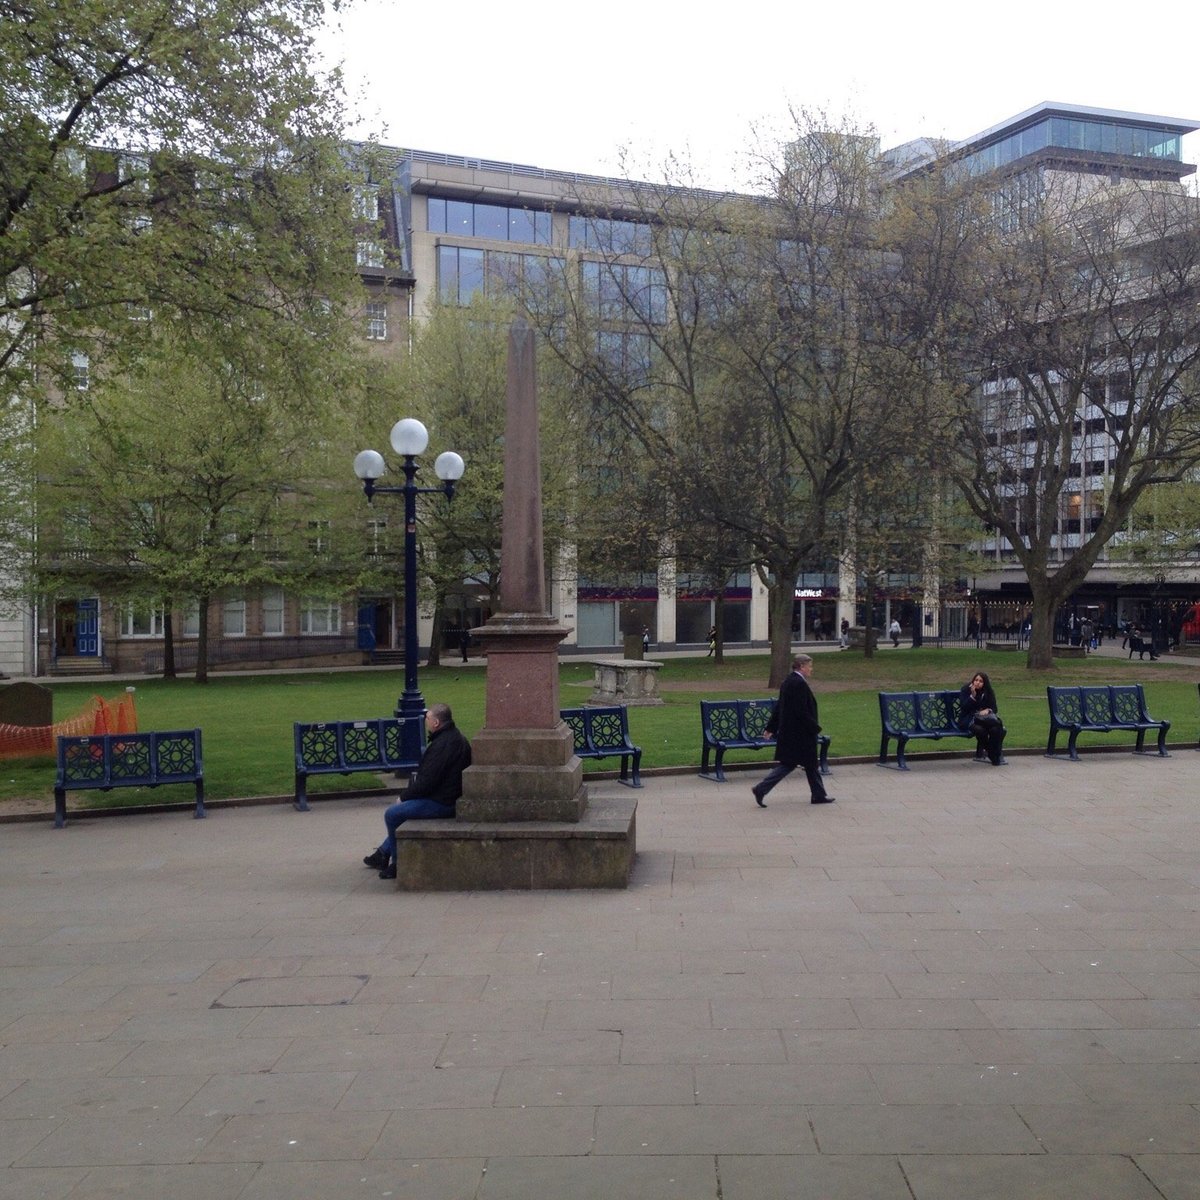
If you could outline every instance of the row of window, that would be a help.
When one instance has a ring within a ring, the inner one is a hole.
[[[321,597],[305,596],[299,601],[300,633],[308,635],[330,635],[340,633],[341,608],[338,601]],[[163,607],[133,604],[125,608],[121,629],[123,636],[155,638],[164,636],[165,614]],[[262,594],[260,608],[263,636],[282,636],[284,632],[284,595],[281,589],[269,589]],[[244,597],[227,597],[221,604],[221,628],[224,637],[244,637],[247,632],[246,617],[247,607]],[[199,636],[199,607],[194,604],[183,613],[181,637],[194,638]]]
[[[552,214],[547,211],[430,196],[427,201],[427,230],[432,233],[548,246],[552,244]],[[652,226],[634,221],[599,217],[572,215],[568,221],[568,246],[615,255],[650,256],[653,252]]]
[[[1056,147],[1137,157],[1155,157],[1179,161],[1182,156],[1181,135],[1167,130],[1102,121],[1061,116],[1049,116],[966,156],[962,161],[963,166],[971,175],[992,171],[1043,148]]]
[[[551,242],[551,213],[516,207],[431,197],[427,201],[427,225],[430,232],[549,246]]]

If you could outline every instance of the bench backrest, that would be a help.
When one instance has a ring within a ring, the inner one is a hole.
[[[1047,686],[1047,694],[1052,720],[1059,725],[1145,724],[1151,720],[1147,713],[1143,686],[1139,684],[1097,685],[1074,687]]]
[[[910,731],[917,728],[917,711],[916,692],[884,693],[878,694],[882,727],[889,732],[901,730]]]
[[[922,731],[941,731],[958,728],[957,722],[961,705],[961,694],[956,691],[922,692],[914,693],[918,722],[918,729]]]
[[[883,728],[891,734],[901,730],[910,733],[956,730],[961,707],[960,691],[878,693]]]
[[[294,724],[294,740],[297,769],[314,768],[365,770],[376,768],[380,770],[404,769],[415,764],[404,753],[404,728],[406,720],[416,719],[391,717],[356,721]],[[425,728],[423,718],[420,723],[419,751],[425,750]]]
[[[59,737],[57,747],[56,785],[68,787],[72,784],[90,784],[96,787],[144,784],[148,786],[176,782],[192,782],[204,775],[200,729],[187,730]]]
[[[1141,684],[1129,684],[1125,685],[1111,685],[1110,690],[1110,702],[1112,714],[1118,722],[1135,724],[1146,723],[1149,719],[1146,708],[1143,688]]]
[[[1047,686],[1047,695],[1052,721],[1060,725],[1086,724],[1080,690],[1077,686]]]
[[[1104,725],[1111,723],[1113,718],[1110,688],[1106,685],[1080,686],[1080,702],[1085,724]]]
[[[623,748],[629,744],[627,710],[624,705],[587,707],[561,710],[560,716],[572,731],[575,753]]]
[[[765,729],[774,711],[776,702],[772,697],[763,699],[700,701],[704,742],[713,745],[724,742],[731,742],[761,740],[766,736]]]

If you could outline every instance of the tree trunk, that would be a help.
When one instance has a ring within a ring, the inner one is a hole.
[[[795,596],[795,571],[777,570],[773,574],[773,582],[769,585],[768,600],[771,619],[771,642],[769,687],[778,688],[791,672],[792,654],[791,635]]]
[[[714,611],[714,623],[716,630],[714,658],[715,665],[723,665],[724,657],[724,628],[725,606],[725,588],[723,583],[715,596]]]
[[[864,654],[865,659],[873,657],[876,649],[876,641],[873,617],[877,590],[876,580],[874,575],[868,571],[864,580],[864,597],[866,617],[865,623]]]
[[[1054,668],[1052,649],[1054,637],[1054,616],[1061,600],[1059,590],[1051,587],[1048,580],[1029,579],[1032,596],[1031,611],[1031,627],[1027,665],[1029,670],[1044,670]]]
[[[205,594],[198,598],[199,625],[197,643],[197,658],[195,680],[196,684],[206,684],[208,680],[208,617],[210,598]]]
[[[444,593],[439,589],[435,594],[435,605],[432,623],[430,643],[426,665],[431,668],[440,666],[440,659],[443,639],[444,619]]]
[[[167,601],[164,605],[163,650],[163,679],[174,679],[177,675],[175,656],[175,646],[173,630],[173,611],[171,603]]]

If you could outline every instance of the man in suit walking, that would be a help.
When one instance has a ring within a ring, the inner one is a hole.
[[[777,746],[776,764],[762,781],[752,789],[757,805],[766,808],[765,795],[798,766],[803,766],[809,784],[812,804],[832,803],[835,799],[825,792],[819,768],[817,737],[820,732],[817,701],[808,681],[813,669],[813,658],[806,654],[797,654],[793,660],[792,671],[781,685],[775,710],[766,727],[766,733],[775,738]]]

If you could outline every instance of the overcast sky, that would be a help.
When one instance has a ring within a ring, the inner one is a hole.
[[[741,164],[755,127],[769,136],[787,127],[788,105],[820,109],[874,130],[885,148],[921,136],[963,139],[1045,100],[1200,120],[1200,84],[1195,70],[1200,6],[1180,0],[1115,9],[1051,0],[1009,0],[1007,4],[834,2],[785,5],[778,0],[738,0],[718,7],[659,0],[619,4],[456,2],[357,0],[318,39],[328,59],[344,63],[350,109],[360,118],[350,132],[400,146],[598,174],[621,174],[621,148],[644,177],[671,150],[697,165],[702,184],[733,187],[747,179]],[[1186,161],[1200,159],[1200,133],[1184,141]]]

